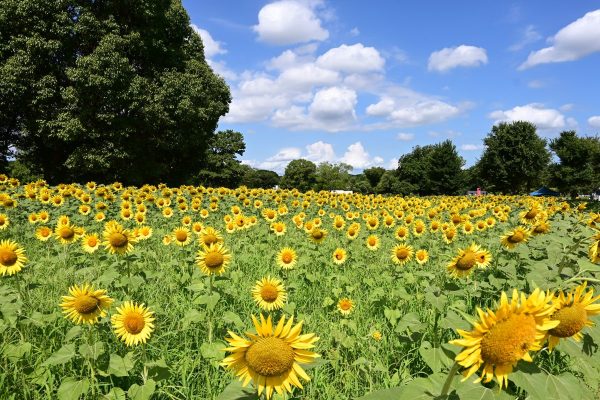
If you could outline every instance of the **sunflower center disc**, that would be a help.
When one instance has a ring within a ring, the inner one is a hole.
[[[10,266],[14,265],[17,261],[18,259],[18,255],[12,250],[4,248],[0,249],[0,263],[4,266]]]
[[[98,309],[99,301],[96,297],[91,296],[87,295],[82,295],[77,297],[74,301],[74,307],[78,313],[83,314],[90,314]]]
[[[312,234],[313,238],[317,240],[321,239],[323,237],[323,233],[320,231],[314,231]]]
[[[90,237],[87,242],[88,246],[93,247],[95,247],[97,244],[97,239],[94,237]]]
[[[403,248],[400,249],[396,251],[396,256],[399,260],[403,260],[407,258],[409,253],[407,249]]]
[[[121,248],[127,245],[128,241],[126,236],[121,233],[117,232],[113,232],[109,237],[109,243],[114,247]]]
[[[126,315],[123,321],[123,324],[128,333],[132,334],[136,334],[140,333],[143,329],[145,325],[145,321],[142,315],[136,312],[131,312]]]
[[[65,226],[60,228],[59,233],[60,237],[64,239],[71,239],[74,235],[75,233],[73,229],[67,226]]]
[[[371,246],[375,246],[376,242],[376,239],[372,238],[370,238],[368,244]]]
[[[587,313],[583,305],[579,303],[577,303],[570,306],[565,307],[554,313],[552,319],[559,320],[560,324],[555,328],[549,331],[550,334],[554,336],[564,338],[573,336],[584,328],[587,320]]]
[[[281,375],[291,370],[294,362],[294,351],[290,345],[280,338],[272,337],[260,338],[250,346],[246,353],[245,358],[250,368],[259,374],[268,377]]]
[[[523,242],[524,237],[523,233],[519,231],[517,231],[512,235],[508,237],[508,241],[512,243],[520,243],[522,240]]]
[[[267,283],[261,288],[260,292],[261,298],[265,301],[270,303],[275,301],[278,297],[278,291],[277,289],[274,285]]]
[[[290,263],[292,260],[292,255],[289,253],[285,253],[282,255],[282,259],[285,264]]]
[[[187,240],[188,236],[186,232],[184,231],[177,231],[175,235],[177,241],[181,242],[185,242]]]
[[[526,213],[525,218],[527,219],[531,219],[535,218],[538,212],[536,211],[538,210],[530,210],[530,211]]]
[[[466,271],[471,269],[476,264],[477,260],[475,253],[471,251],[467,251],[456,263],[456,267],[460,270]]]
[[[345,300],[340,302],[340,308],[345,311],[349,310],[351,308],[352,304],[350,301]]]
[[[533,315],[519,314],[512,314],[512,315],[493,326],[484,336],[481,342],[481,356],[484,361],[495,365],[512,365],[522,358],[523,356],[536,341],[536,323]]]
[[[215,269],[221,267],[224,261],[223,255],[217,252],[209,252],[205,257],[205,262],[206,266],[210,269]]]
[[[204,243],[208,246],[217,242],[217,240],[216,236],[211,234],[206,234],[208,235],[204,235],[203,240]]]

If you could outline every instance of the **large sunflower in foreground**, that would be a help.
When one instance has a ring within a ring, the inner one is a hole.
[[[281,309],[287,299],[287,294],[282,282],[278,279],[268,276],[256,282],[256,284],[252,290],[252,296],[259,307],[264,310],[269,311]]]
[[[115,221],[110,221],[105,226],[103,234],[104,242],[102,243],[110,253],[122,255],[129,253],[133,250],[133,245],[138,241],[135,235]]]
[[[515,288],[510,301],[503,291],[498,309],[494,311],[477,308],[480,320],[474,326],[472,331],[456,330],[463,337],[451,341],[452,344],[464,347],[462,352],[457,355],[455,359],[459,365],[465,368],[463,374],[466,379],[483,367],[480,377],[477,381],[490,382],[495,376],[502,388],[508,385],[508,376],[518,361],[523,360],[528,362],[532,361],[530,353],[541,349],[547,332],[557,326],[560,322],[550,319],[554,309],[552,302],[552,294],[537,289],[528,297],[523,293],[519,294]]]
[[[125,301],[121,306],[116,308],[116,314],[112,315],[111,322],[116,335],[128,346],[133,346],[141,343],[145,343],[149,338],[154,329],[153,321],[155,320],[153,316],[154,313],[142,304],[138,305],[130,301]]]
[[[0,276],[9,275],[13,275],[20,271],[27,260],[26,256],[24,254],[24,250],[19,244],[12,240],[2,240],[0,243]]]
[[[221,275],[225,270],[231,259],[231,255],[222,243],[217,243],[205,246],[200,250],[199,250],[196,258],[196,262],[202,272],[208,275],[216,274]]]
[[[588,317],[600,314],[600,304],[594,303],[600,299],[600,296],[593,297],[593,289],[591,288],[586,292],[587,281],[580,285],[566,294],[561,291],[553,299],[555,310],[552,319],[560,321],[559,325],[548,331],[548,347],[551,350],[558,344],[561,338],[565,338],[572,337],[575,341],[579,341],[583,338],[581,331],[584,327],[593,325],[593,323]]]
[[[257,334],[247,333],[248,339],[229,331],[230,337],[226,338],[230,346],[224,350],[232,353],[222,361],[221,365],[234,372],[243,383],[244,388],[252,381],[257,388],[259,397],[264,392],[267,400],[271,398],[274,392],[281,394],[285,392],[291,393],[293,386],[303,389],[299,377],[309,382],[310,378],[300,364],[312,363],[319,355],[310,350],[319,338],[313,333],[301,334],[303,321],[293,326],[293,316],[286,323],[285,316],[281,318],[274,329],[271,316],[265,319],[261,313],[260,322],[253,316],[253,321]]]
[[[91,285],[86,284],[81,287],[77,285],[73,286],[69,289],[69,296],[62,296],[63,301],[60,305],[66,318],[70,319],[77,324],[93,324],[97,323],[99,318],[106,316],[108,310],[113,301],[110,297],[106,295],[106,289],[94,290]]]

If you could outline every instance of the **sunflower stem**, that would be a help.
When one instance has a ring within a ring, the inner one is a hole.
[[[449,391],[454,377],[458,371],[460,367],[460,366],[456,361],[451,368],[444,384],[441,392],[440,397],[445,398],[443,397],[447,396]]]
[[[212,311],[209,307],[208,312],[208,339],[209,343],[212,343],[213,330]],[[214,275],[210,273],[209,280],[209,298],[213,297],[212,296],[213,290],[213,283]]]

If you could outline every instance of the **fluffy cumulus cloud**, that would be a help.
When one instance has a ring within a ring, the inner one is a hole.
[[[357,102],[357,95],[355,91],[347,88],[339,87],[333,87],[320,90],[316,93],[312,102],[309,108],[310,115],[316,120],[325,123],[336,123],[354,120],[356,117],[354,108]]]
[[[519,66],[520,71],[540,64],[571,61],[579,59],[592,53],[600,51],[600,9],[587,13],[582,17],[561,29],[557,34],[548,39],[550,46],[530,53],[526,61]]]
[[[348,146],[348,147],[344,155],[339,161],[349,164],[355,168],[361,169],[376,165],[380,165],[385,161],[380,157],[375,157],[371,158],[369,154],[365,149],[361,142],[357,142]]]
[[[476,67],[487,63],[488,61],[486,50],[480,47],[465,45],[460,45],[459,47],[447,48],[431,53],[428,64],[428,70],[440,72],[444,72],[457,67]]]
[[[258,24],[252,27],[259,34],[259,40],[272,44],[279,45],[287,45],[306,42],[315,40],[320,41],[327,39],[329,36],[329,32],[321,26],[321,21],[315,13],[315,8],[319,6],[320,2],[313,2],[309,3],[290,0],[284,0],[271,3],[266,5],[259,11],[258,18]]]
[[[589,126],[600,129],[600,116],[593,116],[589,118],[588,117],[587,123],[588,121]]]
[[[524,106],[517,106],[508,110],[496,110],[489,114],[490,118],[495,120],[495,123],[502,122],[521,121],[528,121],[534,124],[540,129],[555,129],[564,128],[568,122],[563,114],[558,109],[547,108],[542,104],[534,103],[523,105]]]
[[[210,33],[206,30],[201,28],[194,24],[191,24],[192,29],[201,37],[203,44],[205,57],[207,62],[216,73],[227,79],[232,80],[236,79],[236,74],[227,67],[224,61],[219,60],[215,60],[215,57],[227,53],[227,50],[224,49],[224,44],[214,39]]]
[[[361,73],[382,70],[385,64],[385,60],[374,47],[366,47],[360,43],[352,45],[342,45],[336,48],[331,49],[319,57],[315,63],[319,66],[333,70],[351,73]]]
[[[307,153],[305,158],[316,163],[327,162],[334,162],[336,159],[336,155],[333,147],[331,144],[319,141],[312,144],[307,145],[306,148]]]

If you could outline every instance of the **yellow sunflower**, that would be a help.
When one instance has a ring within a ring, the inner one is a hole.
[[[10,221],[9,217],[5,214],[0,214],[0,230],[4,230],[5,229],[10,225]]]
[[[491,255],[488,251],[481,248],[480,246],[473,243],[468,247],[464,249],[460,249],[457,255],[450,261],[446,267],[451,276],[457,278],[469,276],[474,271],[476,267],[485,268],[491,260]]]
[[[86,284],[81,287],[76,285],[69,288],[69,296],[62,296],[63,301],[60,305],[66,317],[76,324],[94,324],[98,322],[99,318],[105,317],[109,308],[113,301],[111,298],[106,295],[106,289],[94,290],[91,285]]]
[[[596,263],[600,262],[600,232],[596,234],[595,234],[592,239],[593,240],[590,246],[588,251],[590,260],[595,263]]]
[[[483,366],[482,372],[478,381],[490,382],[495,376],[502,388],[508,385],[508,376],[518,361],[523,360],[528,362],[532,361],[530,353],[541,349],[547,332],[557,326],[560,322],[550,319],[554,309],[552,302],[552,294],[535,289],[533,293],[528,297],[523,293],[519,294],[515,288],[510,301],[505,293],[502,293],[500,303],[496,311],[477,309],[480,321],[475,323],[472,331],[456,330],[463,337],[449,343],[464,347],[462,352],[457,355],[455,359],[459,365],[465,368],[463,374],[466,380]]]
[[[216,274],[221,275],[230,262],[231,256],[222,243],[216,243],[208,246],[205,246],[197,252],[196,262],[202,272],[208,275]]]
[[[101,244],[112,254],[125,255],[133,250],[133,245],[138,241],[134,234],[125,228],[115,221],[110,221],[105,226],[103,234],[104,242]]]
[[[392,249],[392,253],[391,258],[393,262],[401,266],[405,264],[411,260],[413,255],[413,250],[412,246],[408,245],[401,244],[396,246]]]
[[[88,253],[93,253],[99,248],[100,244],[100,240],[97,234],[93,233],[92,234],[88,234],[83,237],[82,240],[82,246],[84,251]]]
[[[370,235],[366,240],[366,245],[368,249],[372,251],[376,251],[379,247],[380,245],[380,241],[377,235]]]
[[[501,243],[504,247],[508,249],[512,249],[520,243],[526,242],[528,240],[530,233],[528,229],[524,227],[520,226],[507,233],[501,237]]]
[[[289,270],[294,268],[297,262],[297,255],[294,249],[287,247],[283,247],[279,252],[276,257],[276,263],[283,269]]]
[[[407,227],[405,226],[400,226],[396,229],[395,234],[395,238],[400,241],[405,241],[407,238],[408,240],[409,232],[409,231]]]
[[[303,388],[299,378],[309,381],[310,379],[300,364],[312,363],[319,355],[310,350],[319,338],[314,333],[306,334],[301,334],[303,321],[293,327],[293,316],[286,322],[283,315],[273,330],[271,315],[266,320],[261,313],[260,324],[255,317],[252,317],[257,334],[246,333],[249,339],[237,335],[231,331],[226,339],[230,346],[225,350],[232,353],[222,361],[221,365],[235,373],[243,383],[244,388],[252,381],[257,388],[259,397],[264,392],[267,400],[271,398],[274,392],[281,394],[285,392],[292,393],[292,386]]]
[[[83,232],[81,228],[74,226],[68,222],[65,224],[58,224],[55,230],[55,235],[57,240],[62,244],[69,244],[74,242],[82,236]]]
[[[111,321],[114,331],[118,338],[122,340],[128,346],[133,346],[142,343],[146,343],[154,329],[154,313],[142,304],[137,304],[130,301],[125,301],[121,306],[116,308],[116,314],[112,315]]]
[[[174,243],[179,246],[184,246],[188,245],[191,241],[191,233],[188,228],[184,226],[181,226],[174,229],[172,234],[173,240]]]
[[[591,287],[586,293],[587,281],[565,294],[561,291],[552,299],[555,309],[551,318],[560,322],[558,326],[548,331],[548,344],[550,351],[558,344],[560,339],[571,337],[576,341],[581,341],[583,336],[581,333],[582,329],[587,326],[593,326],[594,324],[588,317],[600,314],[600,304],[596,303],[600,298],[600,296],[593,297],[594,290]]]
[[[45,241],[49,240],[53,233],[52,229],[46,226],[41,226],[36,229],[35,235],[37,239],[41,241]]]
[[[343,298],[338,301],[337,306],[338,311],[344,316],[348,316],[353,311],[355,306],[353,301],[351,299],[347,298]]]
[[[428,253],[426,249],[419,249],[415,254],[415,258],[418,264],[423,265],[428,262],[429,258],[429,257]]]
[[[282,308],[287,299],[287,294],[282,282],[278,279],[268,276],[256,282],[256,283],[252,290],[252,295],[255,301],[260,308],[266,311],[270,311],[277,310]]]
[[[318,244],[323,242],[327,235],[327,231],[319,228],[318,227],[314,227],[309,233],[309,237],[313,242]]]
[[[333,262],[338,265],[342,264],[346,261],[347,257],[347,251],[341,248],[336,248],[333,253],[332,256]]]
[[[24,249],[16,242],[12,240],[2,240],[0,243],[0,276],[13,275],[21,271],[22,268],[27,259],[24,253]]]
[[[200,235],[200,243],[206,246],[208,246],[212,244],[222,243],[223,242],[223,238],[219,232],[215,229],[211,227],[205,227],[202,231]]]

